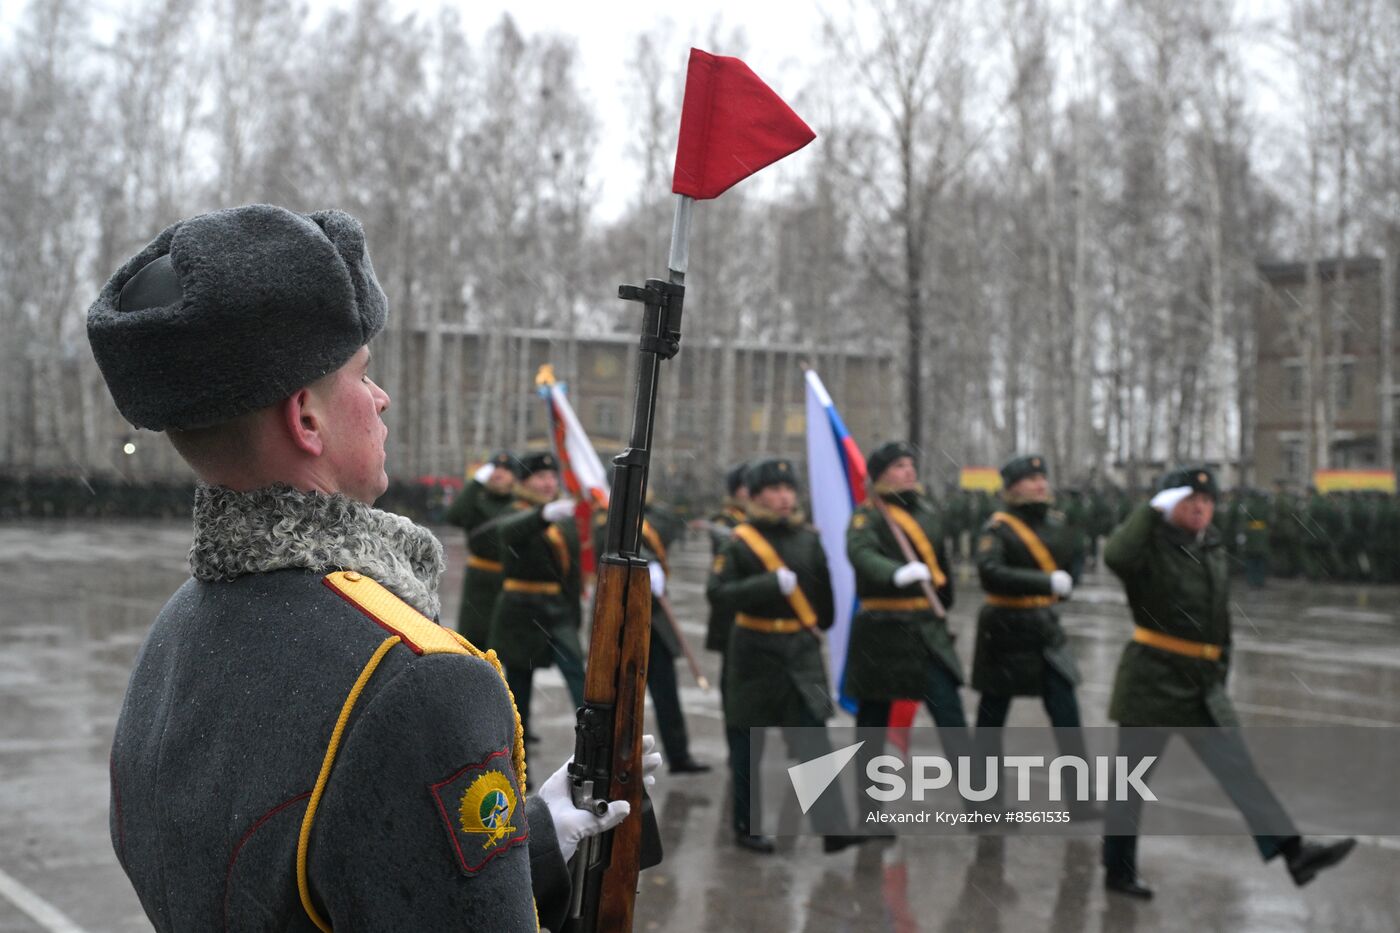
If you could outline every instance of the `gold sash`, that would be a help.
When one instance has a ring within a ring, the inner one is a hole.
[[[772,546],[753,525],[745,523],[734,528],[734,535],[745,543],[770,573],[786,567]],[[817,614],[801,589],[798,585],[786,598],[798,619],[805,627],[812,628],[817,624]]]
[[[1026,547],[1042,571],[1052,573],[1059,568],[1046,546],[1031,528],[1018,518],[1010,513],[999,511],[992,514],[992,522],[1006,525]]]
[[[935,551],[924,531],[910,513],[898,505],[886,503],[889,514],[895,523],[901,528],[911,541],[923,562],[928,566],[932,574],[934,588],[940,588],[946,586],[947,578],[937,561]]]

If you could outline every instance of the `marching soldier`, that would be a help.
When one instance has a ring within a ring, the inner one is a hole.
[[[750,497],[746,523],[736,526],[733,537],[716,558],[706,589],[713,607],[735,613],[728,649],[727,685],[724,698],[726,723],[740,730],[760,729],[733,749],[733,825],[737,846],[762,854],[774,852],[772,839],[751,832],[750,803],[759,796],[751,744],[762,745],[764,727],[784,727],[790,756],[811,760],[832,751],[823,731],[832,709],[818,633],[834,623],[834,607],[826,556],[816,531],[804,522],[798,503],[796,474],[790,461],[770,458],[750,465],[745,478]],[[834,834],[847,827],[844,804],[831,789],[812,808],[813,823],[825,833],[824,850],[831,853],[861,840],[857,837]]]
[[[1203,763],[1216,776],[1254,830],[1257,848],[1267,861],[1283,854],[1290,875],[1299,887],[1347,855],[1355,843],[1351,838],[1326,845],[1305,841],[1294,831],[1278,834],[1277,827],[1292,827],[1291,821],[1256,769],[1236,729],[1238,721],[1225,689],[1231,640],[1228,566],[1219,535],[1211,523],[1217,492],[1214,476],[1203,466],[1169,472],[1153,500],[1138,507],[1105,545],[1105,563],[1123,582],[1135,623],[1133,638],[1122,652],[1108,713],[1122,728],[1118,753],[1133,762],[1145,756],[1160,756],[1173,728],[1223,726],[1218,737],[1202,738],[1200,733],[1184,733]],[[1144,900],[1153,892],[1137,875],[1136,849],[1142,799],[1130,794],[1129,799],[1110,803],[1103,852],[1107,889]]]
[[[499,538],[492,523],[511,512],[515,500],[514,485],[519,478],[520,466],[508,451],[499,451],[480,467],[452,503],[446,518],[448,523],[463,529],[467,537],[468,554],[457,628],[469,641],[483,649],[489,648],[491,621],[503,581]]]
[[[1001,468],[1005,509],[993,513],[981,532],[976,548],[977,569],[986,597],[978,617],[972,684],[980,693],[976,723],[980,745],[987,754],[1000,755],[1000,729],[1006,722],[1013,696],[1040,696],[1065,754],[1084,756],[1080,714],[1074,688],[1080,676],[1055,608],[1057,602],[1069,598],[1076,581],[1067,569],[1075,564],[1079,534],[1067,526],[1062,515],[1050,509],[1050,490],[1045,459],[1037,454],[1014,457]],[[1082,819],[1096,815],[1091,807],[1071,807]],[[992,730],[990,740],[983,743],[984,729]]]
[[[866,763],[882,749],[893,700],[922,699],[934,719],[950,761],[966,753],[966,722],[959,693],[964,674],[946,623],[922,592],[920,584],[931,584],[942,607],[951,608],[954,594],[941,524],[918,480],[916,451],[907,443],[889,442],[874,451],[866,462],[874,493],[882,499],[889,519],[873,504],[865,504],[853,514],[847,533],[847,553],[854,571],[860,610],[853,620],[845,670],[844,693],[858,702],[857,727],[870,730],[860,751],[858,774],[865,774]],[[891,524],[902,534],[918,559],[906,560]]]
[[[564,678],[575,706],[583,705],[584,657],[579,637],[581,586],[579,563],[580,544],[574,519],[575,503],[570,499],[559,499],[558,463],[552,452],[527,453],[520,461],[522,475],[512,515],[501,519],[496,526],[503,566],[502,592],[493,614],[490,641],[504,664],[506,676],[529,739],[533,670],[555,664]]]
[[[725,477],[726,498],[720,511],[710,517],[708,527],[713,559],[717,557],[732,538],[732,530],[747,520],[745,509],[750,499],[745,480],[748,463],[739,463],[728,471]],[[734,618],[734,611],[722,610],[711,601],[704,648],[720,654],[719,686],[723,708],[728,659],[727,648]],[[746,730],[733,728],[726,722],[725,729],[726,741],[731,763],[734,757],[736,744],[748,742]]]

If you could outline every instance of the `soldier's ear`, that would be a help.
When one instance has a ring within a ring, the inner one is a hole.
[[[308,388],[302,388],[281,403],[281,423],[288,439],[296,449],[311,456],[320,456],[325,450],[324,425],[318,397]]]

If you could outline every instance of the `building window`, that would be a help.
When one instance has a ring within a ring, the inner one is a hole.
[[[805,411],[800,410],[790,411],[785,415],[784,430],[784,434],[789,437],[800,436],[804,434],[806,429],[805,418]]]
[[[595,403],[595,415],[597,432],[601,435],[609,437],[616,436],[619,429],[618,418],[618,411],[616,403],[611,400],[600,400]]]
[[[1301,403],[1303,396],[1303,367],[1301,363],[1284,363],[1284,369],[1287,400],[1292,403]]]
[[[1295,441],[1290,441],[1282,443],[1282,458],[1284,475],[1293,483],[1300,483],[1303,479],[1304,466],[1303,449],[1301,442]]]
[[[1337,408],[1342,409],[1349,408],[1352,401],[1354,389],[1355,363],[1351,361],[1344,361],[1333,365],[1333,387],[1335,401]]]

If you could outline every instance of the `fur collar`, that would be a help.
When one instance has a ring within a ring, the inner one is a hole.
[[[445,568],[443,547],[431,532],[402,516],[370,507],[340,494],[305,493],[279,483],[243,494],[224,487],[199,484],[195,494],[194,539],[189,558],[193,577],[207,582],[228,581],[247,574],[295,568],[321,573],[352,569],[373,578],[431,619],[440,616],[438,582]]]

